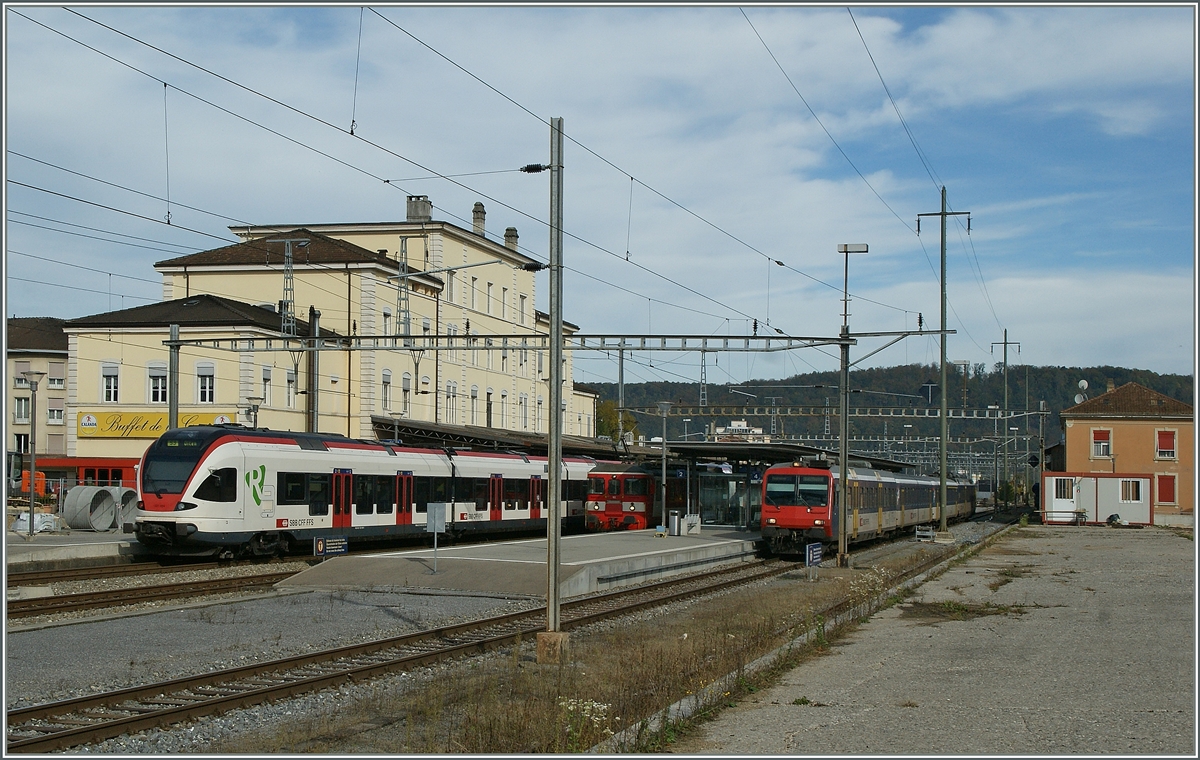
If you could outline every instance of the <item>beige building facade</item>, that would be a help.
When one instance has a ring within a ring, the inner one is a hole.
[[[169,324],[180,324],[179,409],[181,424],[230,421],[284,430],[312,430],[373,439],[382,419],[409,420],[545,434],[548,420],[548,351],[521,347],[516,336],[549,333],[548,316],[534,310],[536,261],[518,251],[516,230],[507,229],[503,245],[484,234],[482,204],[476,204],[473,231],[430,219],[428,198],[410,197],[408,219],[398,223],[291,225],[234,228],[242,243],[158,262],[154,267],[163,277],[163,302],[67,322],[69,349],[66,450],[70,456],[137,457],[165,427]],[[564,434],[595,437],[595,394],[573,391],[567,354]],[[296,335],[308,337],[316,324],[336,349],[307,354],[287,350],[281,340],[284,296],[289,294]],[[416,351],[405,348],[404,335],[462,336],[466,346],[452,351]],[[291,254],[290,292],[285,286],[288,247]]]

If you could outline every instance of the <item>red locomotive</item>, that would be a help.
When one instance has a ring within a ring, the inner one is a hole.
[[[647,529],[653,516],[656,491],[656,481],[654,475],[639,466],[615,463],[600,463],[588,473],[587,480],[589,485],[585,511],[585,529],[593,531],[628,530]]]

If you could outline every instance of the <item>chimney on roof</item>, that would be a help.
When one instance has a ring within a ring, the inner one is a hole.
[[[1111,379],[1107,379],[1107,385],[1106,392],[1112,392],[1115,388],[1115,382]]]
[[[518,249],[518,233],[516,227],[509,227],[505,229],[504,242],[505,247],[515,251]]]
[[[476,202],[473,207],[473,231],[477,236],[485,237],[485,209],[482,202]]]
[[[421,195],[416,196],[408,196],[407,203],[407,222],[431,222],[431,217],[432,205],[427,196]]]

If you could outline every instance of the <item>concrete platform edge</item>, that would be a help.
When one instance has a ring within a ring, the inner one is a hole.
[[[953,563],[979,552],[1019,526],[1010,525],[974,544],[967,545],[930,569],[910,579],[887,589],[874,597],[830,620],[823,622],[820,629],[807,632],[748,664],[739,672],[726,674],[695,694],[678,701],[652,716],[614,735],[605,741],[587,750],[588,754],[628,753],[639,736],[657,731],[667,723],[691,718],[730,690],[738,680],[772,666],[784,654],[809,643],[818,633],[825,635],[861,618],[870,616],[882,608],[887,600],[894,595],[919,586],[931,578],[942,573]]]

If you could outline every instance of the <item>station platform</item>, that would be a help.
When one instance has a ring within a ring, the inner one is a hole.
[[[10,530],[6,532],[5,561],[7,569],[12,572],[49,570],[84,565],[121,564],[146,556],[145,548],[130,535],[114,532],[70,531],[38,532],[31,537],[24,533],[18,533]]]
[[[433,548],[333,557],[278,584],[286,588],[327,588],[383,591],[422,590],[458,594],[544,598],[547,590],[547,539],[533,539],[437,548],[436,556]],[[564,599],[754,559],[758,534],[729,528],[705,526],[701,534],[660,536],[653,530],[562,536],[559,546],[560,569],[559,576],[560,598]]]

